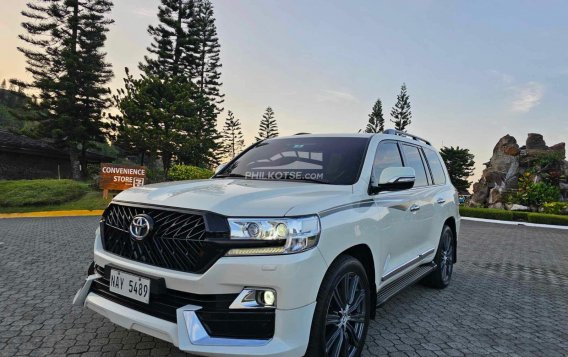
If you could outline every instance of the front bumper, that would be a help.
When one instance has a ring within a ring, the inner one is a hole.
[[[249,287],[270,288],[276,292],[277,300],[273,320],[274,332],[271,338],[265,339],[256,338],[212,337],[207,332],[207,320],[200,321],[199,316],[211,307],[194,302],[177,305],[167,318],[146,312],[136,306],[113,299],[96,288],[96,280],[101,278],[104,273],[92,270],[82,289],[77,293],[74,303],[85,306],[127,329],[133,329],[172,343],[183,351],[209,356],[300,356],[304,354],[308,344],[317,293],[328,266],[317,248],[299,254],[272,256],[225,257],[218,260],[209,270],[202,274],[195,274],[169,270],[132,261],[103,251],[99,235],[95,242],[95,264],[100,267],[110,266],[142,275],[163,279],[167,289],[188,294],[207,295],[239,294],[243,289]]]
[[[209,356],[299,356],[305,354],[310,332],[311,322],[315,307],[315,302],[297,309],[287,310],[276,310],[275,326],[274,335],[271,339],[241,339],[210,337],[195,313],[202,307],[194,305],[188,305],[177,309],[177,323],[164,320],[124,306],[109,300],[89,291],[93,280],[98,278],[98,275],[91,275],[76,295],[73,304],[82,305],[104,316],[114,323],[127,329],[132,329],[172,343],[183,351]]]

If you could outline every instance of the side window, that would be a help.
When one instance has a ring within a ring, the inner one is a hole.
[[[428,184],[428,180],[426,174],[426,170],[418,147],[403,144],[402,147],[404,154],[406,162],[405,166],[414,168],[416,175],[416,179],[414,187],[427,186]]]
[[[385,168],[390,167],[402,167],[403,165],[401,157],[399,151],[398,146],[395,142],[389,141],[379,143],[374,160],[373,167],[373,177],[376,183],[378,182],[381,173]]]
[[[434,184],[439,185],[446,183],[446,179],[443,167],[438,156],[435,151],[424,147],[424,152],[430,168],[433,178]]]

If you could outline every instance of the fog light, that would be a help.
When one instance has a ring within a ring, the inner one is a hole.
[[[276,301],[277,299],[275,291],[269,288],[245,288],[230,305],[228,309],[260,309],[267,308],[272,309],[276,308]]]
[[[263,292],[263,300],[265,305],[269,306],[273,306],[275,302],[275,295],[273,291],[270,291],[268,290]]]

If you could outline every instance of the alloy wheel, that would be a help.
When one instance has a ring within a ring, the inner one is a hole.
[[[326,321],[325,348],[328,356],[339,357],[348,357],[355,356],[363,348],[363,336],[365,329],[365,323],[368,306],[367,305],[366,293],[360,276],[353,272],[349,272],[342,276],[338,281],[333,291],[327,311]]]
[[[442,240],[440,267],[442,280],[446,283],[451,277],[453,269],[453,239],[452,234],[449,230],[444,233]]]

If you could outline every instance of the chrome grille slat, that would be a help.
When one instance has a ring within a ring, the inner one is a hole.
[[[199,213],[189,213],[149,206],[124,205],[113,203],[104,211],[102,236],[104,249],[109,252],[125,258],[151,265],[174,270],[196,273],[200,273],[204,271],[225,253],[225,249],[205,241],[206,234],[205,217]],[[154,219],[154,227],[151,235],[140,241],[132,240],[129,233],[129,227],[133,217],[139,214],[146,214]]]

